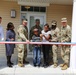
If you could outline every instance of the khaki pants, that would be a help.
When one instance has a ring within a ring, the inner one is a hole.
[[[54,63],[58,63],[58,59],[57,54],[58,46],[57,45],[53,45],[52,47],[53,57],[53,61]]]
[[[61,56],[64,62],[64,63],[68,63],[69,65],[70,53],[70,46],[62,46],[61,49]]]
[[[22,44],[18,44],[20,45],[17,45],[18,53],[18,63],[24,64],[23,63],[23,61],[26,59],[27,55],[27,49],[26,45]]]

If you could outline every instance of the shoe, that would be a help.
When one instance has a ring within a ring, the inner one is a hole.
[[[22,64],[18,63],[18,66],[23,67],[24,67],[24,64]]]
[[[38,65],[34,64],[34,68],[35,67]]]
[[[12,67],[12,65],[11,64],[7,64],[8,67]]]
[[[61,66],[59,67],[62,67],[66,64],[64,63],[59,65]]]
[[[14,65],[12,64],[14,63],[10,62],[11,65]]]
[[[43,67],[46,68],[50,65],[48,65],[44,64]]]
[[[54,63],[54,68],[55,68],[59,65],[57,63]]]
[[[40,64],[37,66],[40,67]]]
[[[68,65],[66,64],[60,69],[62,70],[66,70],[68,67]]]

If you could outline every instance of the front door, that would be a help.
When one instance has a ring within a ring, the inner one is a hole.
[[[23,19],[27,18],[28,20],[28,37],[30,40],[30,32],[31,26],[32,28],[35,24],[35,20],[37,19],[40,19],[40,25],[43,29],[43,27],[46,22],[46,14],[44,13],[22,13],[21,16],[22,20]],[[28,45],[27,49],[28,48],[27,50],[29,50],[29,52],[32,52],[33,49],[31,45]]]

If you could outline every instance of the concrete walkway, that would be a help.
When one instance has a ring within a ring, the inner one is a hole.
[[[26,65],[24,65],[26,66],[22,68],[17,65],[17,58],[14,58],[17,56],[13,56],[12,60],[14,63],[14,64],[13,68],[11,68],[7,67],[6,62],[6,58],[0,58],[1,62],[0,60],[0,75],[76,75],[76,70],[75,70],[68,68],[69,69],[62,71],[64,70],[60,70],[62,69],[58,66],[57,68],[53,68],[53,65],[49,66],[48,68],[40,67],[34,67],[32,63],[32,59],[33,61],[32,57],[28,57],[28,59],[26,60],[30,61],[30,63]],[[59,62],[60,62],[60,61],[59,60]]]

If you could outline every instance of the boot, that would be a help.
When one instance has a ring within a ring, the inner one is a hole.
[[[20,67],[24,67],[24,64],[18,63],[19,68]]]
[[[54,68],[55,68],[59,65],[57,63],[54,63]]]
[[[9,56],[10,58],[10,64],[13,65],[13,63],[11,61],[11,56]]]
[[[60,69],[62,70],[66,70],[68,68],[68,64],[66,64]]]
[[[64,63],[59,65],[61,66],[59,67],[62,67],[66,64]]]
[[[11,57],[7,56],[7,65],[8,67],[12,67],[12,65],[10,63],[10,58]]]

